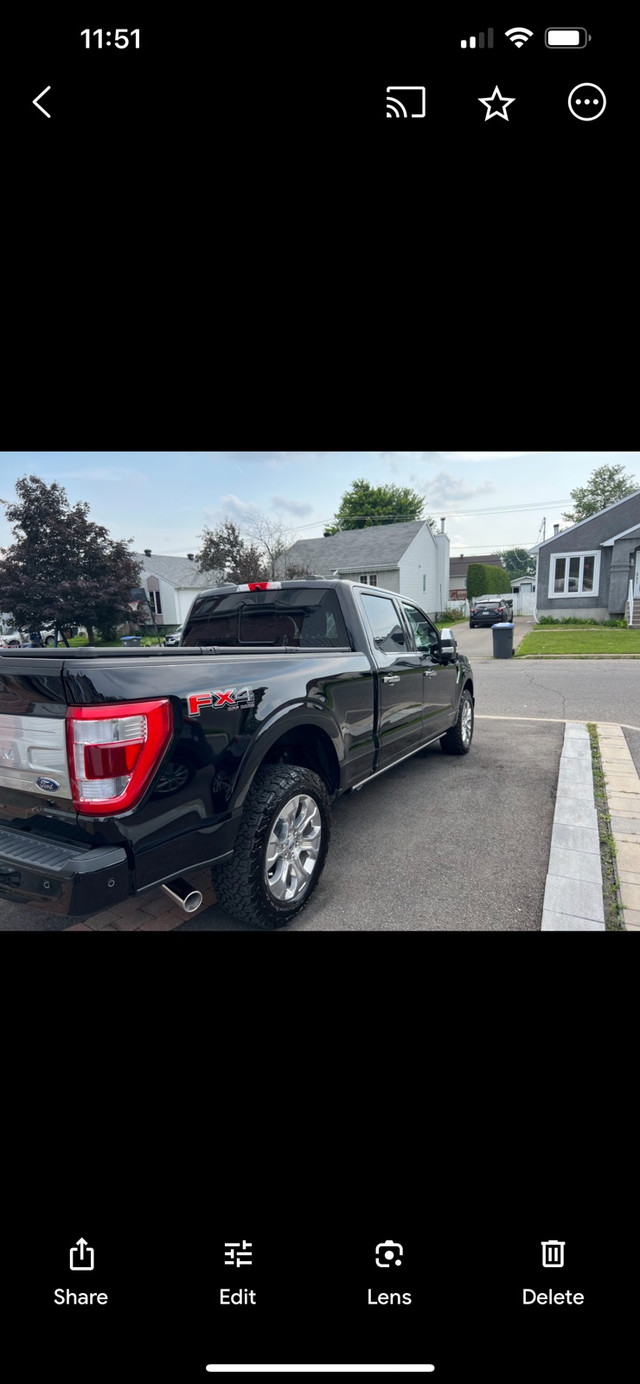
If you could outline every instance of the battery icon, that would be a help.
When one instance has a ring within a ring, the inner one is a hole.
[[[575,28],[547,28],[545,32],[545,45],[550,48],[579,48],[586,47],[591,38],[584,27]]]

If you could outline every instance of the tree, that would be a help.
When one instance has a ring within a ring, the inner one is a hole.
[[[134,540],[113,540],[105,527],[89,520],[90,505],[84,501],[70,507],[65,489],[54,481],[50,485],[35,475],[16,480],[17,503],[7,504],[6,511],[16,541],[7,549],[0,549],[0,609],[11,610],[17,626],[38,629],[50,623],[63,627],[83,623],[93,644],[93,627],[110,628],[125,620],[137,625],[143,616],[132,613],[129,604],[131,588],[139,585],[141,566],[126,545]]]
[[[502,564],[509,574],[510,580],[522,577],[535,575],[536,565],[535,555],[530,554],[526,548],[512,548],[500,551],[496,554],[501,558]]]
[[[255,513],[247,522],[247,531],[261,552],[268,571],[268,578],[276,579],[280,564],[280,559],[285,557],[295,538],[295,532],[286,525],[283,519],[277,515],[272,517],[261,513]]]
[[[295,536],[279,516],[269,516],[256,511],[247,521],[245,538],[231,519],[224,519],[213,531],[206,526],[201,536],[204,540],[201,551],[195,556],[200,571],[209,570],[220,574],[219,579],[232,583],[275,579],[280,575],[281,561],[286,556]]]
[[[246,544],[237,527],[231,520],[226,519],[213,530],[205,525],[202,537],[204,541],[201,550],[196,556],[196,564],[201,572],[211,573],[213,582],[240,584],[253,580],[267,580],[268,572],[262,554],[254,544]]]
[[[312,579],[315,575],[306,565],[293,564],[285,567],[284,580],[295,580]]]
[[[590,476],[586,486],[576,488],[570,492],[574,505],[574,510],[561,516],[571,524],[577,523],[597,513],[601,510],[633,493],[638,487],[634,478],[624,471],[622,464],[604,465],[595,469]]]
[[[353,481],[351,486],[343,495],[334,523],[325,530],[325,537],[345,529],[350,530],[381,524],[412,521],[423,517],[424,497],[409,488],[390,485],[372,486],[364,477]],[[427,518],[431,528],[435,527],[435,520]]]

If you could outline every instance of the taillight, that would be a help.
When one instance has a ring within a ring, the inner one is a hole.
[[[140,800],[168,745],[173,731],[173,717],[169,699],[155,699],[147,701],[124,704],[77,707],[69,707],[67,711],[67,749],[73,802],[82,814],[101,814],[125,811],[132,808]]]

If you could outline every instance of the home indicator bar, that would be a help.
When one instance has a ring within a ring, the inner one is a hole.
[[[431,1364],[415,1365],[410,1364],[382,1365],[348,1364],[337,1365],[325,1364],[287,1364],[283,1365],[261,1364],[241,1365],[207,1364],[206,1371],[212,1373],[276,1373],[280,1372],[295,1373],[319,1373],[323,1374],[371,1372],[390,1373],[414,1373],[435,1372],[435,1366]]]

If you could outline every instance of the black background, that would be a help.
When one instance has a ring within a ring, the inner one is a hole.
[[[421,938],[387,937],[382,969],[371,952],[366,967],[350,935],[337,934],[309,960],[278,937],[254,939],[232,935],[202,939],[197,957],[132,952],[122,961],[84,959],[47,999],[24,996],[19,1027],[34,1040],[32,1061],[11,1061],[5,1080],[4,1355],[8,1375],[16,1379],[205,1381],[205,1363],[434,1363],[436,1384],[482,1378],[494,1384],[624,1380],[635,1328],[637,1212],[630,1191],[633,1114],[624,1049],[588,984],[578,993],[570,949],[557,950],[551,980],[528,958],[529,989],[521,982],[509,1000],[505,978],[523,970],[523,949],[483,935],[468,940],[466,956],[441,941],[425,956]],[[584,1305],[522,1306],[522,1289],[583,1292]],[[109,1293],[107,1306],[55,1306],[57,1288]],[[255,1264],[234,1270],[223,1263],[226,1240],[251,1240]],[[406,1252],[400,1270],[375,1267],[375,1244],[397,1238]],[[69,1249],[81,1236],[96,1250],[93,1273],[69,1272]],[[566,1240],[564,1269],[542,1268],[541,1240]],[[255,1289],[256,1306],[219,1306],[220,1287]],[[368,1305],[367,1290],[412,1292],[411,1306]],[[78,1031],[79,992],[85,993],[84,1023]]]

